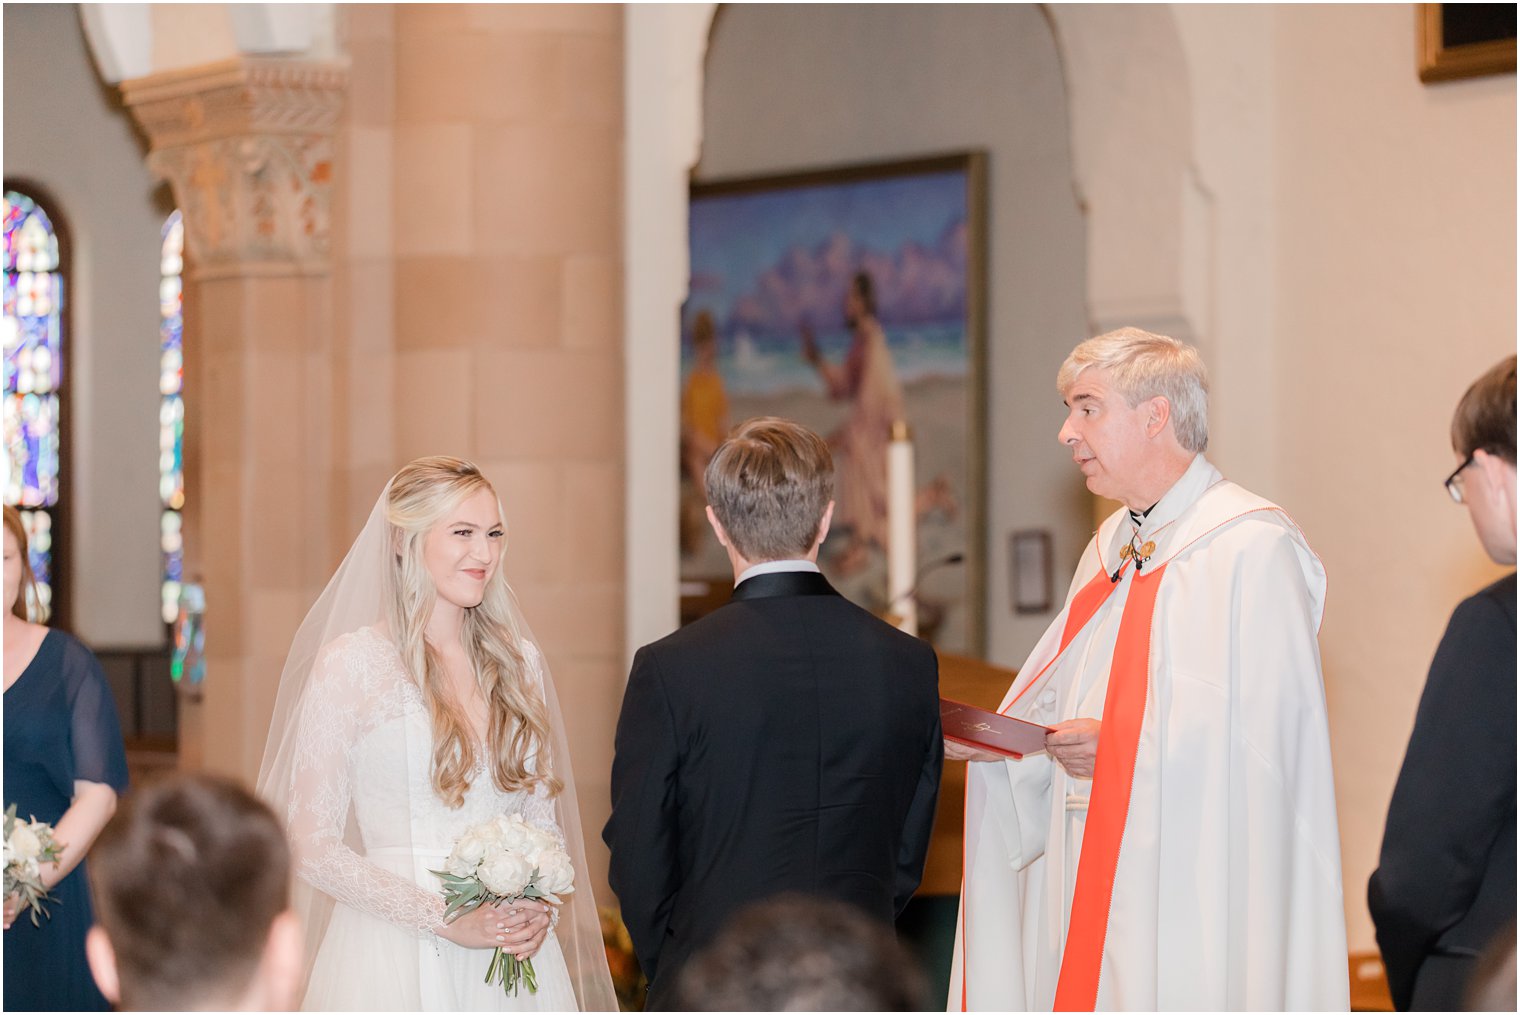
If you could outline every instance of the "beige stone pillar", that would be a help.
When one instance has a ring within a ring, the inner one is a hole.
[[[398,462],[423,454],[452,453],[476,460],[498,487],[510,525],[505,566],[554,673],[566,714],[594,888],[605,900],[605,853],[598,837],[606,817],[613,732],[624,679],[624,459],[622,285],[623,12],[614,5],[406,5],[394,6],[394,178],[396,451]],[[355,80],[363,72],[355,49]]]
[[[207,678],[203,697],[181,711],[181,767],[219,771],[251,780],[257,772],[281,666],[295,628],[333,565],[329,523],[332,474],[330,211],[334,126],[342,106],[347,73],[339,66],[270,58],[245,58],[123,82],[123,97],[150,141],[149,167],[170,183],[186,224],[187,264],[186,396],[187,574],[204,582],[207,596]]]

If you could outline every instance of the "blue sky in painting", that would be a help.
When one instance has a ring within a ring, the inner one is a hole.
[[[790,330],[804,316],[821,329],[838,326],[843,287],[850,273],[863,266],[871,270],[882,296],[884,322],[895,312],[908,319],[947,319],[964,313],[966,180],[958,171],[698,198],[691,208],[692,289],[687,318],[701,308],[711,309],[724,331],[741,322],[755,331]]]

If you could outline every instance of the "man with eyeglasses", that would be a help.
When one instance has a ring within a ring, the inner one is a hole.
[[[1468,982],[1480,953],[1496,936],[1513,927],[1516,916],[1516,577],[1513,572],[1458,605],[1433,659],[1406,755],[1391,801],[1379,864],[1368,885],[1368,899],[1395,1006],[1400,1010],[1460,1010],[1468,1007]],[[1444,483],[1449,496],[1466,507],[1486,554],[1501,566],[1516,563],[1516,357],[1511,355],[1481,377],[1463,396],[1452,422],[1452,443],[1460,464]],[[1511,1011],[1515,998],[1512,978],[1507,992]]]

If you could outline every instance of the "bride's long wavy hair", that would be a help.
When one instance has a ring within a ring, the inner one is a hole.
[[[449,807],[461,807],[477,762],[478,743],[462,706],[447,693],[442,658],[424,637],[438,594],[424,560],[424,544],[428,533],[465,499],[485,489],[501,504],[490,484],[474,464],[449,456],[419,458],[401,469],[391,482],[385,514],[391,527],[395,557],[384,597],[385,616],[409,674],[417,683],[430,713],[433,738],[432,784]],[[510,590],[499,561],[478,606],[466,610],[460,636],[488,711],[487,761],[494,783],[504,792],[529,791],[542,784],[556,795],[562,786],[550,770],[547,745],[550,731],[547,707],[528,676],[524,656],[511,625]]]

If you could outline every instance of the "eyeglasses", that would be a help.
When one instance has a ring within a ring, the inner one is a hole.
[[[1464,503],[1464,486],[1459,475],[1468,467],[1474,463],[1474,455],[1470,452],[1460,465],[1445,479],[1444,484],[1446,491],[1454,502],[1460,504]]]

